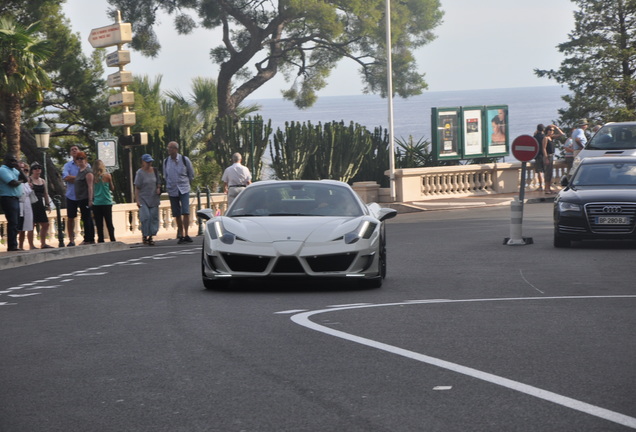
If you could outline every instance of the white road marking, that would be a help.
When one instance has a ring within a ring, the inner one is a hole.
[[[292,314],[301,312],[305,312],[307,310],[305,309],[297,309],[295,310],[291,310],[275,312],[275,314]]]
[[[11,294],[7,296],[15,298],[26,297],[33,296],[41,294],[42,293],[31,293],[29,294]]]
[[[522,278],[526,283],[539,292],[543,294],[545,294],[544,292],[537,288],[532,284],[525,278],[521,269],[519,269],[520,274]]]
[[[445,369],[501,386],[569,408],[619,424],[636,429],[636,418],[606,409],[565,396],[509,379],[440,359],[404,349],[330,328],[311,321],[310,317],[323,313],[349,309],[400,306],[414,302],[406,302],[379,304],[373,304],[361,306],[344,306],[337,309],[331,308],[305,312],[293,315],[290,319],[295,323],[313,330],[373,348],[381,350]],[[591,299],[626,298],[636,298],[636,295],[619,295],[615,296],[570,296],[548,297],[475,299],[441,301],[437,300],[430,301],[422,300],[421,303],[455,303],[507,301],[568,300]]]
[[[432,389],[438,391],[444,391],[453,389],[452,388],[452,386],[437,386]]]
[[[26,289],[29,290],[46,289],[52,289],[57,288],[61,285],[57,285],[45,286],[40,285],[40,286],[33,287]]]

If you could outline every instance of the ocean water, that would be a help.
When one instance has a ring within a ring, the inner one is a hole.
[[[548,124],[558,120],[558,110],[567,106],[560,97],[568,93],[567,89],[557,86],[480,90],[429,92],[406,99],[394,98],[394,135],[396,139],[406,141],[410,135],[416,141],[422,139],[431,141],[431,108],[491,105],[509,105],[508,122],[510,143],[517,136],[525,134],[533,134],[538,123]],[[372,130],[376,127],[388,128],[388,101],[376,95],[320,97],[314,106],[305,110],[299,110],[291,102],[280,99],[251,99],[246,102],[260,104],[262,108],[258,113],[266,120],[271,118],[273,129],[283,128],[285,123],[292,121],[303,122],[310,121],[314,124],[335,121],[343,121],[347,124],[352,121]]]

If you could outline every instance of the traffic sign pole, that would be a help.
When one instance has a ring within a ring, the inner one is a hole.
[[[526,171],[527,162],[533,159],[537,156],[539,149],[539,144],[535,138],[529,135],[521,135],[514,140],[512,144],[512,152],[514,157],[521,162],[521,176],[519,190],[519,197],[514,200],[511,204],[511,220],[510,237],[504,239],[504,245],[525,245],[533,243],[533,239],[529,237],[522,237],[523,208],[525,199]]]

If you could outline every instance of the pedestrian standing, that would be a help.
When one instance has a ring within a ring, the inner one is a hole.
[[[549,125],[545,130],[546,134],[543,140],[542,147],[544,158],[545,190],[545,194],[553,194],[552,186],[553,170],[553,164],[555,148],[555,144],[554,139],[560,136],[565,136],[561,129],[554,125]]]
[[[75,193],[77,200],[77,204],[79,208],[84,229],[84,240],[81,245],[95,244],[95,232],[91,209],[93,205],[94,195],[94,176],[90,167],[87,161],[87,156],[83,151],[78,151],[75,156],[75,160],[79,170],[74,180],[75,186]]]
[[[134,182],[136,193],[136,203],[139,209],[139,218],[141,223],[142,237],[143,244],[151,246],[155,244],[153,238],[157,234],[159,227],[159,210],[161,190],[161,180],[157,169],[152,166],[154,160],[150,154],[144,154],[141,159],[142,161],[142,166],[136,173]]]
[[[99,159],[95,161],[93,169],[93,180],[94,196],[92,209],[94,217],[98,243],[104,243],[104,221],[106,225],[111,243],[117,240],[115,238],[114,227],[112,217],[112,209],[114,202],[112,194],[114,187],[112,177],[106,170],[104,163]]]
[[[33,162],[31,165],[31,169],[30,184],[37,198],[37,201],[32,203],[32,207],[34,222],[35,224],[39,225],[39,232],[41,247],[43,249],[54,247],[47,244],[47,239],[49,227],[49,221],[47,213],[50,209],[50,200],[46,180],[41,177],[42,167],[38,162]]]
[[[179,144],[172,140],[167,147],[169,156],[164,160],[163,165],[166,188],[170,200],[172,215],[176,219],[178,244],[192,243],[192,239],[189,237],[188,232],[190,220],[190,206],[189,202],[190,198],[191,183],[195,176],[191,161],[185,156],[179,154]]]
[[[542,124],[538,124],[535,132],[534,137],[538,143],[538,147],[539,149],[534,161],[534,167],[537,178],[539,185],[537,191],[543,191],[543,177],[545,169],[544,163],[543,142],[545,135],[545,126]]]
[[[34,227],[33,218],[33,214],[31,202],[31,198],[33,191],[31,187],[29,176],[30,169],[27,163],[21,160],[18,164],[19,169],[25,176],[22,190],[22,194],[20,198],[20,214],[18,226],[18,235],[19,249],[24,249],[24,241],[26,237],[30,250],[38,249],[34,244],[34,236],[33,231]]]
[[[585,132],[589,125],[587,119],[580,119],[577,124],[577,128],[573,131],[571,136],[573,140],[573,157],[576,158],[579,153],[585,146],[587,142],[587,137]]]
[[[23,173],[18,170],[18,161],[15,155],[8,153],[4,159],[4,163],[0,168],[0,204],[7,220],[7,250],[10,252],[23,250],[18,247],[18,226],[20,211],[19,199],[23,191],[23,184],[26,177]]]
[[[232,155],[232,160],[233,164],[225,170],[222,177],[222,181],[224,182],[224,190],[227,195],[227,203],[228,207],[243,189],[251,183],[251,175],[248,169],[241,164],[242,158],[241,154],[237,152]]]
[[[75,246],[75,219],[77,216],[79,205],[75,190],[75,179],[79,171],[79,168],[76,162],[76,154],[81,151],[78,146],[72,145],[69,150],[71,160],[66,163],[63,168],[62,178],[66,183],[66,194],[65,192],[67,209],[67,233],[69,240],[68,246]]]

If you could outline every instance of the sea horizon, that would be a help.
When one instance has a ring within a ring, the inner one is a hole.
[[[560,97],[569,93],[567,89],[557,85],[488,89],[439,91],[426,91],[422,94],[405,99],[398,97],[393,98],[394,128],[394,136],[397,142],[406,140],[411,136],[415,140],[431,140],[431,109],[466,106],[508,105],[509,141],[522,134],[533,134],[538,123],[548,124],[558,120],[558,109],[568,107]],[[273,131],[284,128],[285,122],[305,122],[310,121],[314,124],[336,121],[353,122],[361,125],[372,131],[376,127],[388,128],[388,99],[372,94],[321,96],[313,106],[303,110],[299,109],[290,101],[279,98],[247,99],[244,103],[255,103],[261,105],[261,109],[255,113],[262,116],[264,120],[271,120]]]

